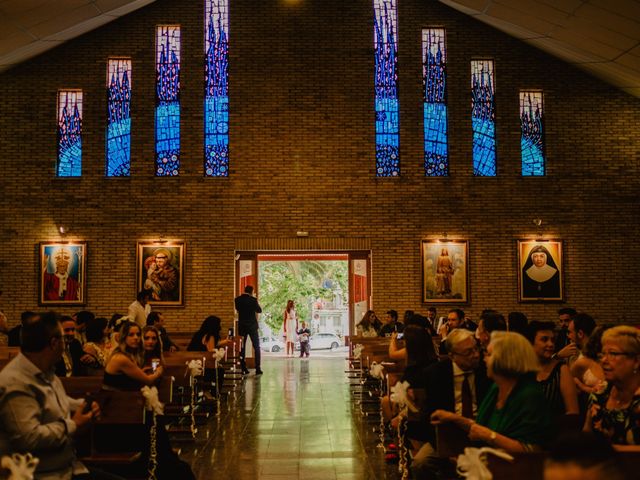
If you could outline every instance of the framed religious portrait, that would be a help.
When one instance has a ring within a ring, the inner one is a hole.
[[[40,242],[39,247],[39,273],[40,279],[39,304],[43,306],[85,305],[86,301],[86,272],[87,250],[86,242]]]
[[[147,288],[151,293],[150,304],[165,306],[181,306],[185,303],[183,297],[184,287],[184,269],[185,247],[184,242],[137,242],[137,292]]]
[[[423,282],[423,303],[432,303],[461,304],[468,302],[469,296],[468,253],[468,240],[422,240],[421,247]]]
[[[563,245],[561,240],[517,240],[518,257],[519,301],[524,302],[558,302],[564,300],[563,276]]]

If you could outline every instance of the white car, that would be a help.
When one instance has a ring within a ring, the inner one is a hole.
[[[310,340],[310,347],[312,350],[327,349],[335,350],[344,343],[341,338],[335,334],[331,333],[317,333],[311,335]],[[295,345],[295,350],[300,350],[300,342],[298,341]]]
[[[272,352],[276,353],[281,351],[285,349],[285,343],[281,340],[277,339],[273,337],[260,337],[260,347],[262,351],[268,352]]]

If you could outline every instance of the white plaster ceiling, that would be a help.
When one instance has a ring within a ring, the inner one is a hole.
[[[60,44],[101,26],[133,11],[154,2],[154,0],[0,0],[0,71],[6,70],[17,64],[55,47]]]
[[[640,98],[640,1],[636,0],[437,0],[582,69]],[[0,72],[15,65],[151,3],[156,0],[0,0]]]
[[[609,83],[635,96],[640,98],[640,1],[636,0],[438,0],[449,6],[580,68]]]

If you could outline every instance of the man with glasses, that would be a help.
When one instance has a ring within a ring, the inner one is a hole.
[[[449,357],[424,369],[425,400],[421,410],[421,425],[423,429],[420,440],[426,442],[415,457],[413,463],[417,478],[427,478],[430,472],[438,469],[434,450],[435,432],[430,422],[431,415],[435,410],[441,409],[456,413],[468,418],[475,418],[478,408],[490,385],[477,343],[472,332],[464,329],[457,328],[451,331],[445,341]]]
[[[145,281],[145,288],[151,290],[152,294],[152,300],[159,301],[179,301],[178,280],[178,273],[175,267],[171,264],[172,256],[171,252],[165,248],[158,248],[153,252],[153,256],[149,257],[145,262],[145,266],[147,269],[147,278]]]
[[[62,356],[55,366],[56,375],[61,377],[80,376],[86,375],[86,369],[82,362],[84,356],[85,361],[91,361],[91,356],[85,353],[80,342],[76,337],[77,329],[76,322],[70,316],[62,316],[60,320],[63,332],[63,347]]]
[[[0,442],[3,454],[29,452],[39,459],[34,476],[39,480],[65,480],[69,479],[116,480],[121,478],[102,472],[89,470],[77,460],[73,443],[76,433],[88,428],[93,417],[100,413],[98,404],[85,405],[85,401],[68,398],[60,379],[55,376],[54,368],[65,348],[61,325],[53,312],[39,316],[31,316],[23,326],[21,352],[0,373]]]

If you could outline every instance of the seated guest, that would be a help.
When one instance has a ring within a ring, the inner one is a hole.
[[[61,326],[53,312],[40,316],[33,314],[22,324],[22,340],[21,353],[11,360],[0,373],[0,442],[3,454],[20,453],[30,453],[39,459],[34,478],[46,480],[91,478],[102,480],[120,478],[101,472],[90,471],[76,459],[74,437],[89,426],[93,417],[99,415],[100,411],[95,401],[85,413],[83,400],[69,399],[60,380],[54,373],[54,369],[65,348]]]
[[[381,322],[377,317],[374,311],[368,310],[364,315],[361,320],[356,326],[356,335],[366,337],[374,337],[378,336],[378,332],[381,327]]]
[[[608,386],[602,393],[595,393],[590,394],[584,431],[592,431],[606,439],[614,445],[640,445],[640,330],[629,326],[616,326],[605,331],[602,337],[602,350],[599,356]]]
[[[398,333],[391,334],[391,340],[389,344],[388,354],[390,359],[398,361],[407,361],[407,352],[406,347],[400,347],[399,342]],[[405,328],[411,325],[416,326],[425,330],[431,339],[433,345],[433,339],[430,332],[428,320],[427,318],[419,314],[415,314],[406,322]]]
[[[13,347],[21,347],[20,335],[22,327],[27,322],[31,319],[36,317],[38,315],[34,312],[30,311],[26,311],[21,314],[21,319],[20,324],[14,327],[8,331],[7,336],[8,346]]]
[[[80,311],[74,314],[73,318],[76,323],[76,337],[83,345],[86,341],[85,332],[86,328],[86,324],[91,320],[95,318],[94,313],[84,310],[85,311]]]
[[[145,368],[151,368],[154,372],[158,365],[164,366],[163,346],[160,333],[154,326],[148,325],[142,329],[143,340],[144,358],[143,364]],[[153,362],[157,362],[155,366]]]
[[[435,431],[430,422],[433,412],[447,412],[454,416],[472,420],[476,416],[478,409],[488,390],[491,383],[487,377],[484,365],[481,360],[478,346],[472,332],[462,329],[455,329],[446,338],[448,358],[433,364],[424,369],[422,383],[425,390],[425,396],[420,413],[421,420],[419,428],[412,428],[409,435],[413,445],[420,448],[413,460],[413,469],[418,478],[423,478],[437,463],[434,450],[435,440]]]
[[[106,318],[98,317],[88,321],[86,326],[85,333],[87,341],[82,347],[85,354],[91,355],[91,361],[86,363],[86,367],[87,375],[92,376],[104,375],[103,373],[107,358],[110,353],[108,344],[107,329],[108,322]]]
[[[487,309],[482,312],[475,335],[483,351],[486,351],[490,340],[491,333],[494,331],[507,331],[507,326],[503,315],[496,311]]]
[[[159,381],[163,372],[163,365],[158,365],[154,372],[151,368],[144,368],[144,357],[145,351],[141,341],[141,330],[137,323],[127,321],[122,327],[120,333],[120,341],[109,357],[105,370],[102,389],[106,390],[127,391],[136,391],[146,385],[150,386]],[[163,416],[157,416],[156,442],[158,466],[156,472],[158,480],[195,479],[190,467],[177,456],[170,444]],[[145,451],[141,459],[140,468],[146,468],[146,463],[148,459],[150,444],[144,445]],[[151,428],[152,421],[149,414],[148,428]],[[119,439],[119,442],[126,443],[127,439]],[[141,448],[138,444],[131,448]]]
[[[146,325],[146,318],[151,312],[151,306],[149,302],[152,296],[152,290],[143,289],[136,295],[136,300],[129,305],[127,317],[129,317],[142,328]]]
[[[187,348],[187,351],[208,351],[210,352],[217,348],[221,348],[232,345],[232,341],[228,339],[221,340],[220,332],[221,330],[221,321],[219,317],[215,316],[208,316],[202,323],[198,331],[193,336]]]
[[[63,332],[64,347],[62,357],[57,363],[55,368],[57,376],[63,377],[78,376],[82,376],[86,375],[86,367],[84,362],[90,363],[91,359],[83,353],[82,343],[76,338],[77,332],[76,323],[72,317],[64,316],[60,318]]]
[[[490,388],[481,404],[475,421],[459,414],[441,410],[435,411],[431,417],[434,424],[453,423],[469,432],[469,438],[495,448],[501,448],[510,452],[522,452],[540,448],[550,439],[551,429],[551,417],[543,390],[534,377],[540,368],[536,354],[526,338],[519,334],[510,332],[493,332],[487,353],[487,375],[496,382]]]
[[[397,311],[393,310],[386,311],[386,313],[384,322],[378,333],[379,336],[384,337],[389,337],[393,333],[401,333],[404,328],[404,324],[398,321],[398,315]]]
[[[518,333],[524,336],[528,335],[527,334],[528,320],[527,316],[523,313],[518,311],[513,311],[508,314],[507,323],[507,331]]]
[[[407,381],[412,388],[424,388],[423,375],[423,369],[439,360],[435,350],[432,337],[427,330],[417,325],[409,325],[404,330],[405,354],[406,367],[400,381]],[[394,413],[393,408],[388,395],[382,398],[383,414],[386,420],[390,420]]]
[[[609,443],[593,434],[584,432],[577,432],[563,435],[551,445],[548,457],[544,465],[544,480],[623,480],[626,476],[616,452]]]
[[[598,354],[600,353],[602,345],[601,341],[603,333],[612,326],[601,325],[595,328],[582,348],[580,354],[577,359],[571,366],[571,372],[579,391],[587,395],[601,390],[607,387],[602,367],[598,361]]]
[[[570,307],[565,307],[558,310],[558,322],[556,328],[555,343],[556,355],[563,359],[568,359],[578,354],[577,347],[569,340],[568,331],[571,320],[575,317],[577,313],[576,310]]]
[[[579,414],[579,409],[576,388],[568,366],[562,361],[554,357],[555,346],[554,341],[554,330],[555,326],[553,322],[532,321],[528,327],[528,338],[531,343],[540,363],[541,367],[537,374],[536,379],[542,387],[550,408],[552,415],[557,416],[568,414]]]
[[[163,351],[169,351],[173,352],[179,350],[178,346],[171,341],[164,326],[165,320],[164,316],[161,312],[152,311],[147,317],[146,321],[147,325],[154,326],[158,331],[160,335],[162,341]]]
[[[450,332],[456,329],[465,329],[474,332],[477,330],[477,325],[470,320],[465,318],[465,312],[462,310],[457,308],[449,311],[448,313],[447,322],[441,326],[438,332],[442,340],[440,346],[439,355],[447,355],[447,345],[444,341]]]
[[[232,345],[234,343],[229,339],[221,339],[220,333],[221,329],[221,321],[219,317],[215,316],[209,316],[202,323],[200,329],[196,332],[187,348],[187,351],[196,351],[211,352],[215,349],[222,348]],[[217,369],[209,368],[205,368],[204,375],[204,380],[211,383],[211,394],[215,396],[217,392],[218,385],[222,386],[225,372],[223,367],[218,366]]]
[[[138,390],[146,385],[150,386],[155,384],[163,373],[163,367],[159,366],[155,372],[143,372],[144,359],[140,327],[134,322],[125,322],[120,331],[120,339],[118,344],[111,353],[107,361],[104,372],[103,389],[109,390],[132,391]]]

